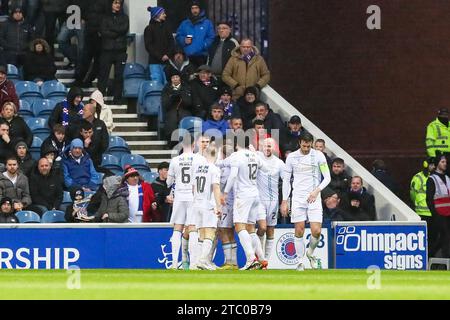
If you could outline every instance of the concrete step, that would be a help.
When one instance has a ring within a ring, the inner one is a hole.
[[[156,131],[138,131],[134,132],[124,131],[119,131],[116,127],[112,133],[112,135],[117,136],[123,137],[126,141],[147,140],[149,140],[145,138],[155,137],[159,136],[158,135]]]
[[[131,149],[131,153],[134,154],[139,154],[145,157],[148,156],[154,156],[159,155],[167,157],[172,157],[177,155],[178,154],[176,150],[164,150],[160,149],[154,150],[135,150]]]
[[[116,125],[116,130],[129,132],[139,131],[146,131],[148,130],[147,123],[145,122],[117,122]]]
[[[117,114],[114,109],[113,114],[113,119],[115,123],[123,122],[127,122],[138,121],[138,115],[136,114],[126,114],[128,113]]]
[[[167,145],[167,141],[155,140],[147,140],[141,141],[143,140],[139,140],[133,141],[135,140],[129,140],[127,136],[126,140],[131,150],[136,150],[136,152],[148,150],[164,150],[165,146]]]
[[[157,168],[160,163],[165,161],[170,163],[171,159],[169,158],[146,158],[147,163],[149,164],[151,168]]]

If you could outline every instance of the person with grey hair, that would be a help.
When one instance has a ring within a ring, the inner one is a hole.
[[[128,221],[129,215],[129,208],[127,198],[129,195],[128,187],[122,183],[122,178],[119,176],[109,176],[103,180],[103,184],[101,190],[101,199],[100,206],[96,214],[96,221],[101,222],[107,222],[124,223]]]

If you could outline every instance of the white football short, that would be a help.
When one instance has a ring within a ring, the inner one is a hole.
[[[200,208],[200,214],[201,212],[200,220],[199,220],[197,228],[217,228],[218,224],[218,218],[213,209]]]
[[[255,224],[257,219],[258,213],[263,211],[259,198],[259,197],[251,197],[243,199],[235,198],[233,210],[233,223],[244,223]]]
[[[278,200],[270,200],[266,201],[261,201],[261,206],[263,210],[258,216],[258,217],[257,221],[266,219],[267,226],[269,226],[273,227],[277,225],[277,220],[279,208],[279,205]]]
[[[322,223],[323,217],[323,210],[321,200],[319,196],[314,203],[307,203],[307,200],[302,201],[298,201],[294,199],[292,202],[291,211],[291,222],[293,223],[306,221]]]
[[[222,214],[219,221],[218,226],[220,228],[233,228],[233,210],[232,206],[227,205],[223,205],[225,206],[222,206]]]
[[[194,222],[192,221],[193,203],[192,201],[179,201],[175,200],[173,204],[173,207],[172,214],[170,222],[172,224],[189,225]]]

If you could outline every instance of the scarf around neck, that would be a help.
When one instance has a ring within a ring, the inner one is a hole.
[[[71,119],[69,112],[70,107],[68,102],[67,99],[62,102],[63,109],[62,118],[62,124],[64,127],[68,126]],[[82,118],[83,114],[83,107],[84,107],[83,103],[80,103],[77,107],[76,105],[77,110],[77,114],[79,118]]]

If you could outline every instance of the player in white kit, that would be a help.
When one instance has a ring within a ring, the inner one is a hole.
[[[296,251],[300,258],[300,262],[297,268],[300,272],[304,270],[303,259],[305,252],[305,246],[303,238],[306,219],[310,222],[311,232],[311,238],[308,250],[306,254],[311,264],[311,267],[315,269],[321,268],[320,260],[312,255],[319,242],[320,238],[323,213],[320,193],[329,183],[331,179],[329,169],[324,155],[322,152],[312,149],[313,138],[310,133],[304,132],[299,137],[300,145],[300,149],[289,154],[286,160],[283,184],[283,200],[281,206],[281,214],[286,217],[288,213],[288,198],[291,191],[291,186],[290,181],[292,174],[294,178],[293,182],[291,214],[291,220],[295,225],[295,234],[294,243]]]
[[[193,177],[193,169],[196,160],[197,162],[201,156],[193,153],[193,139],[190,135],[184,137],[182,142],[183,152],[182,154],[176,157],[172,158],[169,167],[168,177],[166,182],[169,188],[175,182],[174,200],[172,214],[170,223],[174,225],[174,230],[171,238],[172,248],[172,257],[173,261],[172,268],[177,270],[178,266],[178,259],[181,243],[181,238],[184,226],[190,225],[192,217],[193,197],[192,181]]]
[[[261,244],[264,250],[264,257],[263,268],[267,267],[266,265],[270,258],[271,252],[273,247],[275,226],[277,225],[277,219],[279,208],[279,179],[283,177],[285,163],[275,155],[275,142],[273,138],[268,138],[263,141],[263,152],[258,152],[258,155],[265,164],[269,171],[258,170],[257,184],[263,211],[259,213],[257,220],[258,228],[257,234],[261,241]]]
[[[233,211],[233,221],[235,226],[235,230],[238,234],[240,242],[245,252],[247,261],[245,265],[242,269],[247,270],[261,268],[261,264],[258,258],[262,260],[262,256],[256,257],[255,252],[255,247],[261,247],[260,241],[255,232],[252,237],[247,230],[247,224],[256,224],[257,213],[261,211],[260,206],[261,206],[256,182],[258,171],[263,165],[260,159],[255,152],[245,149],[245,139],[237,139],[237,151],[230,156],[230,165],[231,169],[229,178],[225,190],[224,197],[226,198],[229,191],[234,186],[235,197]]]
[[[195,219],[200,235],[199,237],[202,241],[201,253],[197,265],[197,269],[208,270],[215,270],[216,268],[212,261],[211,253],[215,239],[218,221],[221,211],[220,173],[220,169],[214,164],[217,152],[214,143],[209,146],[204,154],[206,158],[195,167],[193,184],[194,188],[194,211],[197,216]]]

